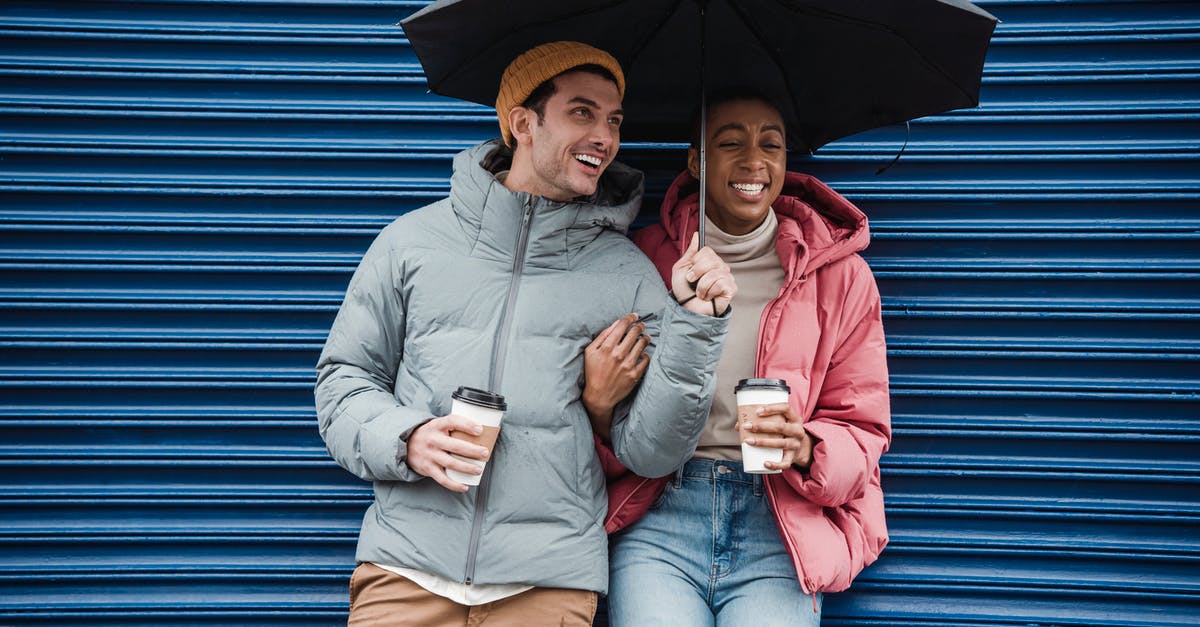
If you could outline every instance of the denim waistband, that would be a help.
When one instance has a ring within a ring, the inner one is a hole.
[[[677,488],[681,486],[683,479],[693,479],[711,482],[718,482],[739,483],[751,486],[756,494],[761,494],[763,490],[764,475],[744,472],[741,461],[727,460],[691,459],[676,472],[673,480]]]

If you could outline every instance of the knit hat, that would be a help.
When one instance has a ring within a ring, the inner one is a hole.
[[[505,70],[502,76],[496,103],[496,109],[503,138],[507,145],[512,146],[515,141],[509,128],[508,115],[512,108],[522,104],[540,84],[578,66],[593,64],[605,68],[614,76],[620,97],[624,97],[625,81],[621,66],[613,56],[606,52],[586,44],[572,41],[558,41],[540,45],[525,52],[512,61]]]

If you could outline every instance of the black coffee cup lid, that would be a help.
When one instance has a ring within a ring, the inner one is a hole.
[[[476,405],[493,409],[506,410],[507,406],[503,396],[487,391],[471,387],[461,386],[451,394],[452,398]]]
[[[774,378],[750,378],[740,380],[735,388],[735,392],[750,389],[763,389],[782,390],[790,393],[790,388],[785,380]]]

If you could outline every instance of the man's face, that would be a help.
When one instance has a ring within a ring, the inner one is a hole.
[[[530,150],[531,173],[522,173],[522,180],[528,181],[525,190],[552,200],[565,201],[581,196],[589,196],[595,193],[600,176],[614,159],[619,147],[619,130],[623,117],[619,93],[615,84],[606,78],[588,72],[574,71],[554,78],[555,92],[547,101],[541,121],[531,112],[530,143],[520,148]]]
[[[763,222],[771,205],[781,192],[786,170],[786,149],[784,124],[780,115],[774,108],[758,100],[736,100],[717,105],[708,111],[706,134],[707,138],[707,202],[706,213],[721,230],[731,234],[747,234]],[[689,150],[689,169],[698,179],[699,167],[698,150]]]

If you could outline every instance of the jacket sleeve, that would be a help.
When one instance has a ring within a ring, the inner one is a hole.
[[[863,495],[872,477],[877,475],[880,456],[889,448],[891,435],[886,348],[881,317],[880,297],[874,279],[865,263],[861,262],[848,291],[844,306],[847,331],[834,352],[819,395],[816,408],[804,428],[818,440],[813,452],[813,460],[808,473],[785,473],[786,480],[801,494],[814,503],[828,507],[841,506]]]
[[[638,311],[660,311],[661,322],[650,364],[627,410],[614,417],[612,428],[612,448],[618,461],[635,474],[645,477],[659,477],[670,473],[683,464],[693,454],[710,409],[715,386],[715,374],[728,326],[728,315],[718,318],[693,313],[678,305],[655,275],[644,282],[639,296]]]
[[[317,365],[318,374],[315,392],[320,435],[333,459],[345,469],[365,480],[391,480],[414,481],[423,477],[406,465],[407,439],[415,428],[432,418],[427,408],[401,406],[394,397],[394,379],[402,359],[405,334],[405,308],[402,286],[398,280],[402,261],[393,256],[382,234],[369,249],[352,278]]]

